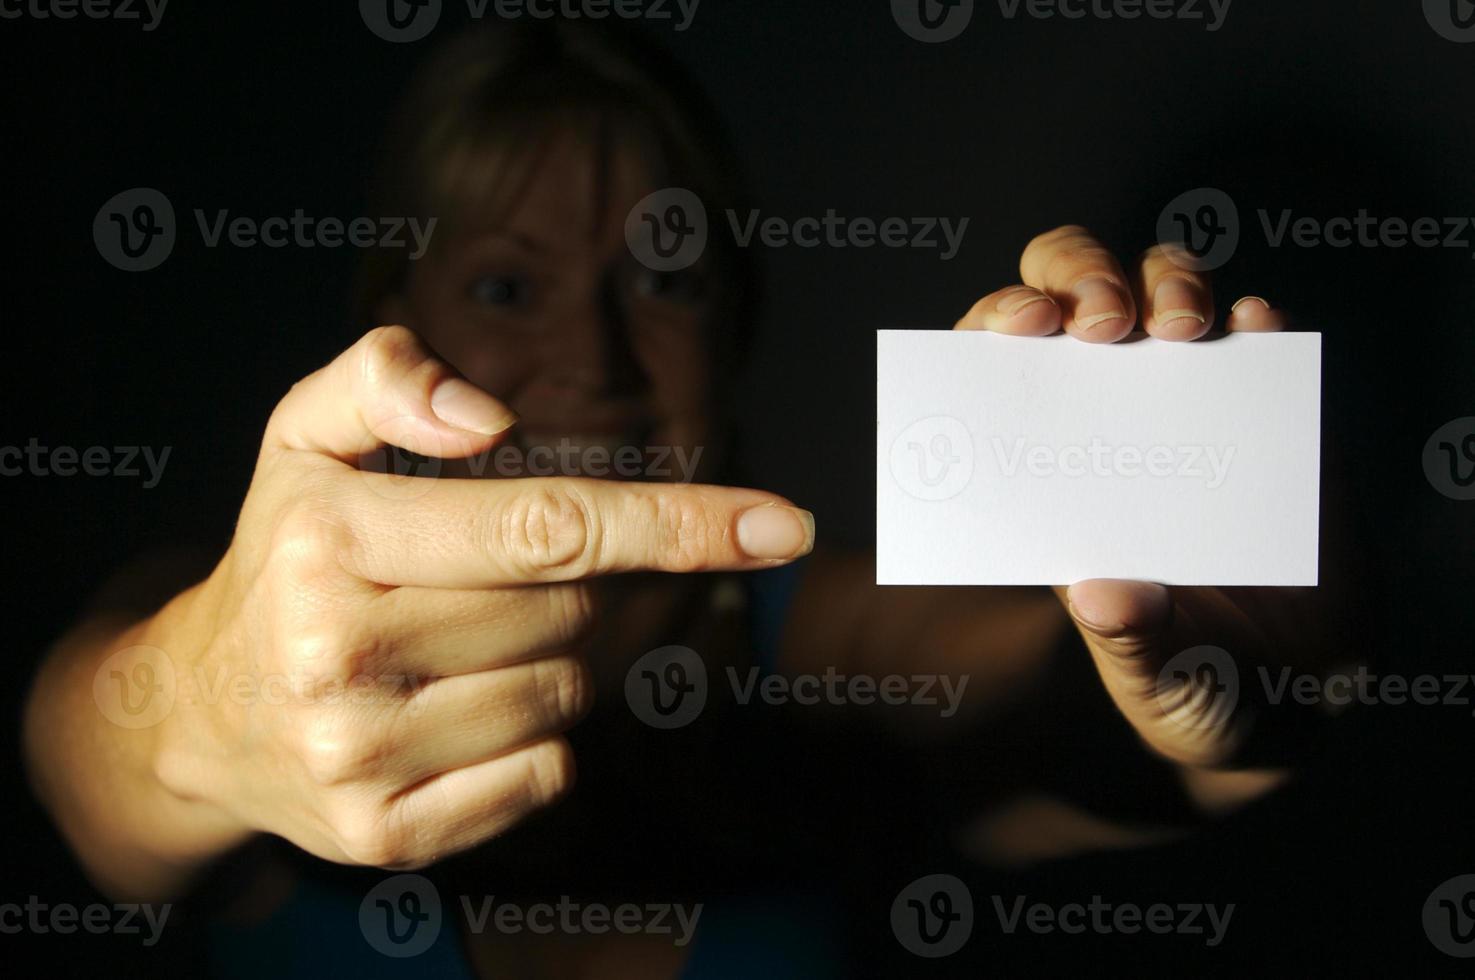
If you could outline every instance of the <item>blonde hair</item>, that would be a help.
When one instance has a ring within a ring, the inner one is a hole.
[[[607,172],[616,140],[633,145],[644,159],[656,187],[679,186],[693,190],[712,213],[739,205],[740,182],[731,151],[716,125],[716,115],[684,72],[663,52],[616,25],[557,20],[481,23],[446,45],[422,68],[392,119],[387,147],[377,179],[375,213],[437,218],[436,240],[443,241],[476,222],[501,220],[517,200],[550,140],[571,129],[588,134],[600,157],[600,172]],[[750,265],[721,222],[712,222],[702,265],[715,353],[720,358],[740,348],[755,302]],[[375,308],[401,288],[409,266],[404,248],[367,251],[356,291],[355,309],[360,326],[370,326]]]

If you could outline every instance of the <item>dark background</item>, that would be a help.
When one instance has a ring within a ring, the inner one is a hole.
[[[817,511],[825,538],[865,544],[872,525],[874,329],[895,326],[948,327],[978,296],[1017,279],[1017,255],[1031,236],[1066,221],[1087,224],[1127,258],[1150,244],[1161,207],[1191,187],[1219,186],[1238,202],[1245,233],[1238,254],[1217,276],[1221,313],[1242,293],[1262,293],[1325,336],[1324,429],[1345,455],[1346,472],[1326,489],[1329,506],[1346,509],[1358,549],[1376,573],[1362,597],[1374,626],[1348,658],[1372,657],[1383,672],[1438,673],[1470,668],[1470,555],[1475,506],[1438,496],[1423,478],[1419,457],[1431,431],[1472,409],[1472,249],[1268,248],[1256,211],[1318,216],[1475,217],[1475,48],[1436,35],[1417,2],[1237,0],[1216,34],[1199,22],[1006,19],[982,1],[967,32],[947,44],[920,44],[898,29],[884,0],[828,4],[703,0],[689,31],[647,25],[688,65],[723,112],[765,215],[970,216],[964,247],[951,262],[930,251],[791,248],[760,252],[767,299],[744,391],[743,448],[755,481]],[[35,661],[113,568],[163,543],[226,544],[265,418],[285,388],[353,340],[346,304],[355,262],[351,249],[205,249],[191,227],[160,269],[131,275],[105,264],[92,245],[92,216],[113,193],[140,185],[164,190],[185,223],[194,207],[251,215],[359,215],[386,112],[429,43],[389,45],[366,30],[353,4],[177,4],[149,34],[135,22],[0,20],[5,226],[0,288],[5,406],[0,444],[173,446],[163,483],[145,491],[139,479],[6,477],[9,710],[14,719]],[[1356,712],[1298,785],[1189,843],[1140,854],[1068,862],[1018,878],[1016,890],[1061,902],[1098,894],[1238,903],[1224,947],[1127,937],[976,938],[951,965],[899,958],[894,975],[924,970],[1035,976],[1077,966],[1205,975],[1260,969],[1367,974],[1392,957],[1426,975],[1456,970],[1423,936],[1419,910],[1435,884],[1475,869],[1468,797],[1474,720],[1470,707],[1383,707]],[[75,871],[26,793],[9,758],[0,901],[86,901]],[[128,940],[48,936],[33,943],[56,962],[114,973],[176,964],[170,950],[140,954]],[[450,2],[433,41],[465,19],[463,5]],[[869,929],[886,932],[884,900]]]

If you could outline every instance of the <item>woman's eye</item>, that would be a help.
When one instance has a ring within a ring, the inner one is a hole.
[[[486,276],[478,279],[473,283],[470,291],[472,299],[479,304],[487,306],[504,307],[520,307],[526,302],[528,290],[526,281],[516,277],[494,276]]]
[[[635,273],[633,288],[635,295],[642,298],[656,298],[672,302],[689,303],[699,299],[701,294],[701,282],[699,276],[691,269],[672,272],[661,272],[643,268]]]

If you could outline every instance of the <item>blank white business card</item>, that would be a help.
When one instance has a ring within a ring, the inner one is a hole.
[[[1135,335],[1115,344],[1089,344],[1063,334],[1042,338],[1013,337],[982,331],[884,330],[878,332],[877,584],[990,585],[1067,584],[1089,578],[1125,578],[1181,585],[1313,585],[1317,583],[1320,451],[1320,334],[1230,334],[1182,344]]]

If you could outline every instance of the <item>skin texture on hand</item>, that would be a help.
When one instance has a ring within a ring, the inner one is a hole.
[[[1213,698],[1190,684],[1169,690],[1161,673],[1171,657],[1196,646],[1211,645],[1226,650],[1246,679],[1254,665],[1290,660],[1313,662],[1322,655],[1313,612],[1318,600],[1316,590],[1175,588],[1147,582],[1092,580],[1054,590],[1076,625],[1114,702],[1153,751],[1188,768],[1212,771],[1264,763],[1249,756],[1252,742],[1258,754],[1264,747],[1256,730],[1258,706],[1248,696],[1220,718]],[[1152,337],[1186,343],[1203,337],[1217,322],[1210,282],[1180,245],[1157,245],[1142,255],[1130,273],[1084,228],[1072,224],[1032,239],[1020,259],[1021,283],[995,291],[975,303],[954,329],[987,330],[1022,336],[1045,336],[1061,330],[1087,343],[1112,343],[1124,338],[1139,324]],[[1287,327],[1285,316],[1259,297],[1246,297],[1235,303],[1224,326],[1228,332],[1276,332]],[[1216,781],[1200,773],[1188,781],[1190,790],[1223,805]],[[1265,780],[1231,780],[1240,789],[1272,786],[1275,780],[1268,772]]]
[[[356,464],[387,443],[446,459],[484,451],[516,421],[507,408],[463,379],[403,327],[374,330],[332,363],[297,384],[272,414],[231,547],[208,579],[141,626],[90,645],[32,701],[37,733],[60,702],[84,718],[97,664],[125,641],[162,651],[179,685],[172,708],[156,726],[123,735],[101,722],[71,744],[36,746],[34,770],[54,776],[86,760],[92,742],[106,745],[105,795],[75,793],[75,779],[44,795],[99,882],[145,881],[166,892],[187,870],[254,833],[274,833],[327,860],[389,868],[419,867],[479,843],[564,795],[573,783],[575,762],[563,733],[587,711],[592,693],[581,648],[595,617],[590,581],[623,571],[696,572],[772,568],[809,552],[815,535],[812,516],[771,493],[716,486],[608,482],[590,479],[424,480],[362,470]],[[105,805],[137,817],[101,835]],[[151,858],[182,873],[137,867]]]

